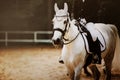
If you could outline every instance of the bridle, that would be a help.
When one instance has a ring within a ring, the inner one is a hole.
[[[71,40],[65,38],[64,36],[68,28],[69,31],[70,25],[69,20],[69,16],[68,15],[64,15],[62,16],[55,16],[56,18],[59,17],[67,17],[67,20],[65,25],[65,29],[63,30],[59,28],[57,28],[53,29],[53,33],[56,31],[58,31],[62,33],[63,39],[63,44],[65,45],[69,44],[75,40],[79,35],[81,33],[79,33],[75,36],[76,37]],[[58,19],[58,21],[59,21],[59,20]]]
[[[55,28],[53,29],[53,33],[56,31],[58,31],[62,33],[62,36],[64,36],[67,29],[67,27],[69,23],[68,15],[59,16],[55,15],[56,20],[58,16],[59,17],[67,17],[66,24],[65,25],[65,29],[63,30],[59,28]],[[58,19],[58,21],[59,21],[59,20]]]

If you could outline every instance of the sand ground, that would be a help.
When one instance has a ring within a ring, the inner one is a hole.
[[[60,55],[61,51],[61,48],[57,49],[53,47],[45,46],[47,47],[38,46],[36,47],[26,47],[8,48],[4,48],[0,49],[0,80],[70,80],[68,76],[66,74],[66,69],[64,64],[62,64],[58,63],[58,59]],[[81,77],[83,78],[80,80],[92,80],[94,79],[90,77],[86,77],[84,73],[82,71]],[[115,77],[112,77],[112,80],[120,80],[120,76],[119,75]],[[102,73],[101,66],[100,68],[103,77],[103,73],[103,71]],[[103,78],[102,76],[101,80],[103,80]]]

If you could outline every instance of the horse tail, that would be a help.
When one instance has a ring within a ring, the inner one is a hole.
[[[115,52],[112,64],[112,71],[117,72],[119,72],[120,70],[120,39],[118,34],[117,32],[117,36],[116,45]]]

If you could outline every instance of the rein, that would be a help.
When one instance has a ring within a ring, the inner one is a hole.
[[[57,28],[53,29],[53,34],[55,31],[59,31],[63,34],[61,35],[64,36],[67,29],[68,23],[69,22],[68,18],[67,19],[67,23],[66,21],[65,29],[63,30],[59,28]],[[62,16],[55,16],[57,20],[57,17],[69,17],[67,16],[69,15],[64,15]],[[58,19],[58,21],[59,21],[59,20]]]
[[[70,42],[64,43],[62,44],[66,45],[69,44],[75,40],[79,35],[80,34],[81,34],[84,41],[85,42],[83,35],[82,36],[83,31],[80,29],[82,25],[84,28],[84,25],[87,25],[85,24],[83,25],[81,24],[77,21],[77,24],[75,24],[77,27],[79,32],[75,38],[70,41],[68,39],[64,39],[65,41],[69,41]],[[82,23],[83,23],[83,22],[82,21]]]
[[[79,35],[81,33],[78,33],[76,37],[70,41],[68,40],[69,39],[66,39],[62,38],[66,41],[69,41],[69,42],[65,42],[67,43],[63,42],[64,46],[65,45],[69,44],[75,40]]]
[[[70,44],[71,43],[78,37],[80,33],[82,33],[82,31],[80,31],[79,27],[80,26],[76,25],[78,28],[79,33],[75,36],[75,38],[71,40],[67,39],[66,40],[63,36],[63,40],[66,41],[68,42],[63,42],[64,45]]]

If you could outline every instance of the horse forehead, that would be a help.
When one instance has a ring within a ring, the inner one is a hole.
[[[62,16],[67,15],[67,12],[66,12],[62,9],[56,12],[56,16]]]

